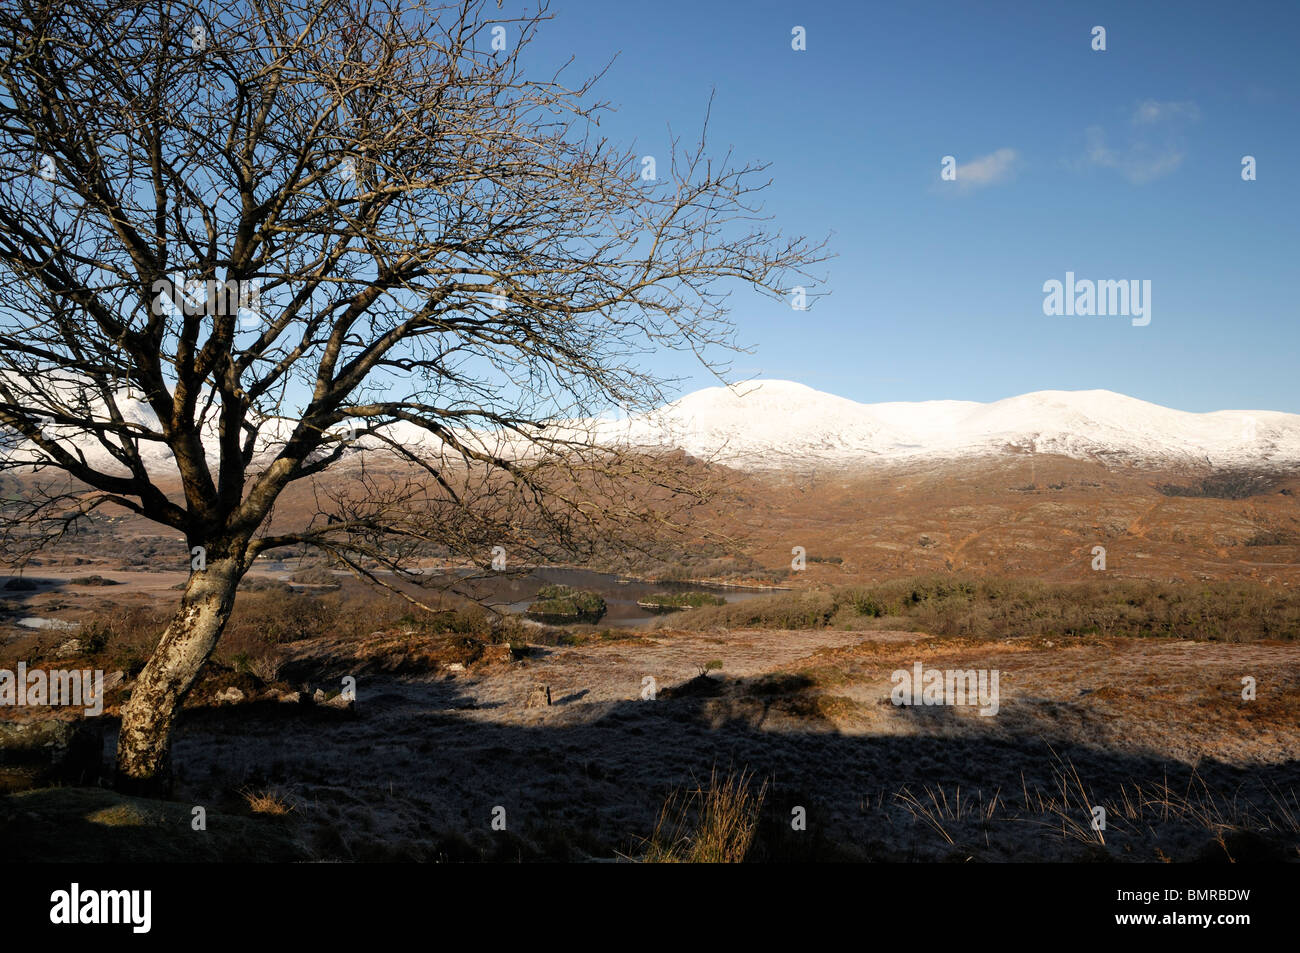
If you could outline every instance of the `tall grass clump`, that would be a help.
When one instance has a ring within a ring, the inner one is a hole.
[[[742,863],[753,845],[767,788],[766,780],[756,791],[752,790],[753,774],[733,769],[721,777],[715,767],[711,773],[707,787],[698,784],[688,791],[675,790],[665,802],[640,860],[649,863]]]

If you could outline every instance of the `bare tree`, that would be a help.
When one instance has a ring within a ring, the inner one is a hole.
[[[735,283],[778,297],[822,249],[771,230],[757,203],[765,168],[709,158],[703,145],[674,144],[650,180],[640,156],[600,138],[591,87],[532,61],[529,45],[546,13],[499,20],[479,1],[437,7],[415,0],[16,0],[0,14],[0,423],[7,432],[4,467],[59,476],[10,507],[10,536],[44,544],[102,506],[119,506],[183,534],[195,557],[180,605],[125,705],[118,749],[118,781],[139,789],[165,779],[171,727],[179,705],[221,636],[241,578],[261,552],[312,544],[361,569],[358,553],[403,566],[434,542],[485,559],[484,540],[513,538],[542,552],[581,526],[674,497],[685,487],[567,421],[587,419],[614,405],[640,409],[659,399],[666,381],[646,367],[655,352],[672,347],[710,356],[734,343],[725,298]],[[363,470],[324,519],[288,529],[272,518],[275,502],[290,485],[375,453],[406,463],[407,471]],[[597,486],[623,488],[621,501],[593,506]]]

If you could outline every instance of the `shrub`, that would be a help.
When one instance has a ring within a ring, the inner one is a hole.
[[[1239,500],[1270,492],[1283,474],[1246,470],[1227,470],[1210,474],[1191,485],[1162,484],[1155,487],[1164,496]]]
[[[878,617],[888,614],[888,606],[875,595],[866,590],[853,589],[846,592],[841,599],[837,601],[846,606],[855,614],[859,616]]]
[[[289,576],[291,582],[315,586],[323,586],[333,588],[340,588],[340,578],[327,568],[322,566],[313,566],[296,571]]]
[[[666,592],[654,593],[640,600],[638,604],[646,604],[669,608],[696,608],[704,606],[718,606],[727,604],[727,600],[721,596],[710,593],[697,591],[667,593]]]
[[[889,616],[903,617],[911,628],[938,636],[990,639],[1023,636],[1072,636],[1169,637],[1240,642],[1262,639],[1296,640],[1300,635],[1300,593],[1272,589],[1254,582],[1187,583],[1183,582],[1120,581],[1049,584],[1036,581],[998,579],[977,581],[951,577],[925,577],[893,581],[870,587],[843,587],[824,592],[782,593],[718,607],[698,609],[691,622],[698,627],[814,628],[833,623],[840,627],[865,624],[864,620]]]

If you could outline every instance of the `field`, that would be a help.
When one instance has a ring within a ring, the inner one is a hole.
[[[687,553],[676,571],[647,567],[647,580],[686,578],[786,586],[789,590],[666,614],[647,625],[545,625],[487,611],[449,593],[431,614],[319,566],[291,564],[260,569],[246,582],[229,629],[188,703],[174,746],[176,779],[170,802],[136,802],[95,786],[111,760],[117,712],[185,577],[162,555],[168,540],[131,538],[109,555],[102,536],[68,546],[8,588],[0,667],[101,668],[111,676],[104,717],[52,732],[64,763],[47,763],[12,738],[33,710],[8,709],[0,834],[14,857],[40,857],[76,814],[82,856],[367,860],[1000,860],[1233,861],[1300,858],[1300,604],[1295,590],[1292,479],[1271,478],[1245,497],[1169,493],[1167,486],[1197,486],[1187,474],[1115,475],[1093,488],[1081,464],[1036,461],[998,473],[921,473],[741,482],[748,536],[731,563]],[[912,703],[894,702],[901,675],[932,671],[997,674],[995,705]],[[209,831],[177,830],[168,818],[201,805]],[[76,624],[76,628],[23,628],[20,617]],[[806,548],[806,569],[787,569],[793,545]],[[1092,569],[1094,542],[1107,548],[1107,569]]]

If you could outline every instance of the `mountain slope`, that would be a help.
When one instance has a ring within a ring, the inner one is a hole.
[[[679,447],[691,453],[750,467],[775,468],[794,463],[854,464],[928,457],[957,457],[1014,452],[1057,453],[1079,458],[1144,460],[1224,466],[1274,464],[1300,461],[1300,415],[1266,411],[1221,411],[1199,414],[1174,410],[1104,390],[1036,392],[985,404],[967,401],[861,404],[788,381],[765,381],[697,391],[655,411],[609,427],[609,433],[636,445]]]

